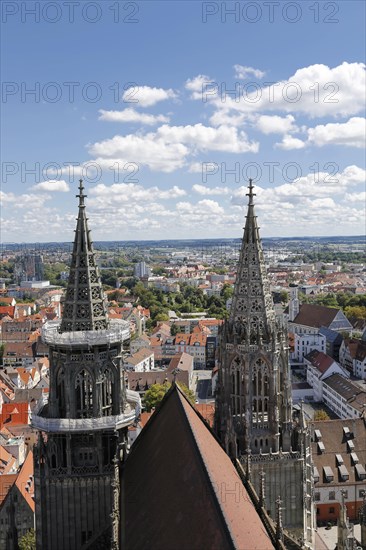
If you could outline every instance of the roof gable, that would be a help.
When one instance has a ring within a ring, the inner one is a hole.
[[[335,318],[339,310],[340,309],[313,304],[302,304],[298,314],[293,321],[294,324],[298,324],[312,327],[319,328],[323,326],[328,327],[332,322]]]
[[[167,394],[158,410],[154,413],[135,442],[124,466],[122,476],[123,487],[121,492],[125,514],[125,524],[122,528],[123,548],[144,548],[164,550],[175,548],[218,548],[222,549],[245,548],[265,550],[273,547],[262,523],[232,463],[200,416],[177,387],[173,386]]]

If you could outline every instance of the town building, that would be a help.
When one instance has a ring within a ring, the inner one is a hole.
[[[320,352],[326,352],[326,337],[319,332],[307,334],[308,333],[294,333],[293,338],[293,350],[290,354],[290,360],[292,365],[300,366],[305,364],[305,358],[308,354],[314,350],[318,350]]]
[[[323,401],[338,417],[343,419],[352,418],[358,418],[365,414],[366,408],[366,391],[360,387],[361,386],[339,374],[333,374],[323,381]]]
[[[325,352],[332,357],[337,361],[339,361],[339,353],[341,345],[343,341],[343,337],[342,334],[334,330],[330,329],[326,327],[321,327],[319,330],[319,334],[323,335],[326,340],[326,348]]]
[[[35,509],[34,496],[33,453],[30,450],[18,474],[0,475],[0,487],[3,493],[0,497],[0,548],[5,550],[17,550],[19,541],[30,529],[34,528],[34,513]]]
[[[272,518],[276,517],[276,502],[280,496],[286,504],[282,517],[284,527],[308,548],[314,548],[314,514],[312,500],[312,467],[310,449],[310,436],[302,413],[296,421],[293,415],[291,391],[291,378],[289,362],[287,329],[276,316],[254,209],[254,197],[252,181],[250,180],[248,193],[249,201],[232,304],[228,321],[224,323],[219,345],[218,361],[219,367],[216,388],[216,412],[215,425],[217,433],[226,451],[233,460],[238,458],[245,468],[247,477],[252,483],[258,495],[264,488],[266,495],[266,505]]]
[[[139,278],[143,278],[148,277],[151,275],[151,270],[149,266],[143,261],[139,262],[137,262],[134,267],[134,276]]]
[[[151,348],[143,348],[130,356],[126,357],[124,364],[125,369],[137,372],[149,371],[154,369],[154,353]]]
[[[314,401],[323,401],[323,382],[329,377],[334,374],[338,374],[342,377],[349,378],[349,373],[338,364],[333,358],[318,350],[313,350],[305,357],[306,371],[306,375],[307,381],[312,388],[314,388]]]
[[[317,333],[322,326],[338,332],[350,332],[352,329],[352,325],[344,314],[341,309],[328,307],[314,304],[303,304],[299,306],[299,312],[293,320],[289,320],[289,330],[296,333]]]
[[[128,323],[120,319],[109,319],[107,313],[86,216],[84,188],[80,180],[78,215],[69,276],[61,321],[47,321],[42,330],[43,341],[49,346],[50,376],[49,403],[32,412],[32,426],[39,432],[34,461],[37,546],[39,550],[64,550],[94,548],[118,548],[119,512],[118,508],[119,462],[125,455],[127,447],[127,430],[139,414],[140,402],[138,394],[125,389],[122,358],[123,341],[130,336]]]
[[[365,418],[352,419],[348,418],[341,420],[314,421],[310,423],[312,435],[312,454],[314,465],[314,494],[317,522],[334,521],[339,517],[341,498],[341,491],[345,491],[345,502],[349,519],[353,521],[358,520],[363,500],[363,493],[366,489],[366,473],[365,469],[366,457],[366,425]]]
[[[353,338],[349,339],[345,339],[340,346],[339,355],[340,363],[352,374],[358,378],[366,380],[366,340],[361,340]]]

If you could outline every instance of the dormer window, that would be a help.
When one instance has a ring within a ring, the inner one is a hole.
[[[332,470],[331,467],[327,466],[324,466],[323,469],[324,477],[324,481],[328,483],[332,482],[334,479],[334,475]]]

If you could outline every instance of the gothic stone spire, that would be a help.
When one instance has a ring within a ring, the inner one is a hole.
[[[87,220],[84,201],[86,197],[82,180],[80,180],[79,191],[79,208],[73,248],[69,279],[66,294],[60,332],[82,331],[106,329],[108,325],[107,313],[103,296],[103,291],[99,277],[89,230]]]
[[[276,318],[264,258],[254,206],[253,180],[249,180],[248,206],[232,305],[229,318],[221,334],[220,349],[220,365],[217,399],[217,428],[223,441],[235,441],[241,455],[249,447],[252,454],[277,452],[281,446],[283,450],[290,450],[290,444],[292,417],[291,388],[286,339],[286,334]],[[235,445],[227,446],[229,454],[235,456]]]
[[[237,273],[237,279],[229,321],[233,328],[234,333],[238,342],[250,344],[255,343],[260,339],[264,342],[269,342],[275,327],[275,315],[272,297],[266,271],[263,252],[259,234],[259,229],[254,208],[254,197],[252,180],[249,180],[248,193],[249,200],[245,226]]]

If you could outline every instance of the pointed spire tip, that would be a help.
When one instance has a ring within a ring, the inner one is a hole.
[[[84,190],[83,181],[81,178],[79,181],[79,194],[75,196],[78,198],[79,198],[79,207],[83,207],[85,206],[84,201],[84,199],[88,196],[84,194]]]
[[[248,188],[249,192],[245,195],[249,197],[249,200],[248,205],[252,205],[254,204],[253,200],[256,195],[253,191],[254,186],[253,185],[253,181],[250,177],[249,182]]]

